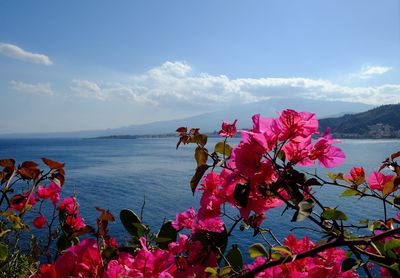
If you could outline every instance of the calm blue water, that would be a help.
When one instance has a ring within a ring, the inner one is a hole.
[[[195,167],[193,156],[193,146],[183,146],[176,150],[176,138],[162,138],[156,139],[110,140],[70,139],[0,139],[0,158],[14,158],[20,163],[25,160],[31,160],[39,162],[41,157],[46,157],[66,164],[66,183],[63,190],[64,196],[76,192],[81,207],[80,211],[88,224],[95,225],[95,220],[97,216],[96,206],[108,209],[117,217],[121,208],[130,208],[139,213],[145,197],[144,221],[156,230],[160,226],[164,218],[173,219],[176,212],[183,211],[190,207],[198,207],[199,194],[193,197],[188,185]],[[369,174],[370,170],[377,169],[380,162],[391,153],[400,150],[400,140],[344,140],[340,146],[345,152],[348,158],[346,162],[334,172],[341,171],[347,173],[351,166],[363,166]],[[341,191],[334,188],[327,187],[316,192],[326,206],[337,206],[346,213],[354,216],[354,219],[363,219],[368,215],[382,218],[382,211],[379,203],[349,198],[337,197]],[[276,209],[268,212],[264,226],[273,230],[281,239],[285,236],[282,232],[294,227],[308,226],[310,222],[290,223],[292,212],[287,213],[281,216],[282,209]],[[250,233],[237,231],[232,239],[244,247],[253,240]],[[129,238],[118,221],[110,226],[110,230],[121,239]],[[306,230],[296,230],[295,233],[300,236],[311,233]],[[209,145],[215,143],[218,139],[209,139]],[[323,171],[319,170],[322,176]]]

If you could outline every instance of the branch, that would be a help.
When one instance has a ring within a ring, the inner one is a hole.
[[[400,227],[392,230],[386,231],[378,235],[367,237],[362,237],[355,239],[348,239],[339,238],[335,240],[322,245],[316,247],[307,251],[291,256],[287,256],[277,260],[267,262],[249,271],[233,277],[254,277],[254,275],[266,269],[271,267],[280,265],[285,263],[289,261],[291,262],[308,257],[314,257],[320,252],[324,251],[331,248],[342,246],[348,246],[369,245],[372,241],[376,241],[398,233],[400,233]],[[370,253],[367,254],[369,257]]]

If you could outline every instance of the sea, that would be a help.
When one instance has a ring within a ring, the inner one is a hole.
[[[116,216],[116,222],[109,225],[110,233],[123,243],[129,241],[129,235],[124,229],[119,219],[120,209],[131,209],[143,217],[143,222],[156,232],[165,220],[174,219],[176,213],[184,211],[191,207],[198,208],[201,191],[193,195],[188,184],[194,172],[196,165],[193,155],[194,145],[182,145],[176,150],[177,138],[167,138],[105,139],[0,139],[0,159],[13,158],[19,163],[28,160],[37,162],[44,168],[40,158],[44,157],[65,163],[66,181],[63,190],[63,196],[76,195],[80,205],[79,212],[87,224],[96,226],[95,220],[98,215],[97,207],[109,210]],[[328,170],[310,167],[301,169],[326,177],[327,171],[348,173],[353,166],[365,168],[367,174],[379,168],[381,162],[392,153],[400,150],[400,140],[346,140],[337,145],[345,152],[347,159],[340,167]],[[347,214],[354,224],[363,219],[383,219],[383,211],[381,203],[374,200],[338,196],[344,190],[327,184],[321,188],[314,188],[315,194],[325,206],[335,207]],[[321,236],[310,221],[290,222],[293,212],[277,208],[268,211],[262,227],[271,229],[281,241],[287,234],[292,233],[299,237],[308,236],[315,240]],[[228,244],[237,243],[245,254],[248,244],[262,240],[258,237],[253,237],[251,230],[240,231],[237,227]],[[211,149],[221,139],[209,137],[208,148]],[[238,215],[234,209],[228,209],[232,216]],[[234,145],[240,141],[235,137],[230,143]],[[393,217],[396,213],[389,208],[389,216]]]

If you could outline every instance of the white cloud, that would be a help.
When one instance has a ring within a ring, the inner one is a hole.
[[[367,79],[372,78],[372,77],[377,75],[381,75],[393,69],[391,68],[393,67],[375,66],[364,66],[366,67],[362,67],[361,71],[357,74],[355,76],[362,79]]]
[[[43,83],[31,84],[25,83],[18,81],[13,80],[11,81],[10,82],[10,87],[14,90],[21,92],[32,94],[47,95],[54,95],[54,93],[51,87],[51,83]]]
[[[301,97],[313,99],[338,100],[367,103],[375,105],[400,102],[400,84],[385,84],[378,86],[344,86],[327,80],[298,77],[286,78],[243,78],[231,79],[225,75],[212,75],[205,73],[194,73],[192,69],[188,64],[180,62],[167,62],[162,65],[154,68],[144,73],[133,76],[123,84],[119,83],[97,83],[85,80],[74,80],[74,85],[70,88],[79,95],[85,97],[89,97],[101,100],[109,100],[115,98],[121,98],[149,105],[162,105],[179,108],[186,107],[197,107],[201,106],[210,108],[216,105],[229,105],[239,103],[250,103],[277,97]],[[370,69],[369,74],[377,74],[378,69]]]
[[[29,52],[15,45],[11,44],[4,43],[0,43],[0,54],[13,58],[29,62],[47,65],[52,65],[53,63],[49,57],[43,54],[41,54]]]

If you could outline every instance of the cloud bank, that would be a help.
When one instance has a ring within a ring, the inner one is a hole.
[[[51,87],[51,83],[43,83],[31,84],[25,83],[18,81],[14,80],[10,81],[10,86],[13,90],[25,93],[43,95],[47,95],[51,96],[55,94],[54,93]]]
[[[360,72],[354,76],[363,79],[369,79],[375,76],[378,76],[386,73],[391,70],[392,70],[392,67],[376,66],[364,66],[366,67],[362,67]]]
[[[184,105],[208,106],[213,105],[228,105],[240,103],[251,103],[278,97],[300,97],[312,99],[337,100],[370,104],[376,105],[400,102],[400,84],[385,84],[377,86],[345,86],[323,79],[314,79],[301,77],[281,78],[240,78],[232,79],[225,75],[212,75],[205,73],[194,73],[192,68],[184,62],[167,62],[142,74],[138,74],[133,76],[123,84],[119,83],[108,83],[85,80],[74,80],[71,89],[76,95],[87,98],[92,98],[104,101],[116,98],[121,98],[149,105],[174,105],[178,107]],[[391,69],[383,67],[371,67],[364,70],[365,76],[377,74],[382,74]]]
[[[52,65],[53,63],[49,57],[43,54],[33,53],[25,50],[15,45],[11,44],[4,43],[0,43],[0,54],[2,54],[5,56],[16,59],[29,62],[47,65]]]

